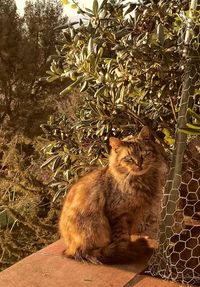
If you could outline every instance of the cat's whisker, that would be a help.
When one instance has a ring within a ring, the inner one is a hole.
[[[87,261],[96,265],[102,265],[102,263],[96,258],[92,256],[86,255],[86,259]]]

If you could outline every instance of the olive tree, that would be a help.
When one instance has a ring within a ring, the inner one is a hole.
[[[146,0],[135,3],[128,3],[122,0],[104,0],[100,5],[97,0],[94,0],[92,9],[83,9],[76,3],[83,18],[77,23],[68,23],[57,28],[63,31],[65,38],[64,42],[57,47],[57,54],[52,56],[52,60],[47,79],[49,82],[58,81],[66,84],[66,88],[60,92],[61,100],[65,98],[65,110],[56,116],[51,117],[47,124],[42,126],[48,140],[44,148],[47,158],[43,165],[49,165],[52,170],[54,184],[58,184],[60,188],[64,187],[83,172],[91,165],[100,164],[106,164],[109,150],[108,139],[112,135],[122,137],[133,134],[143,125],[148,125],[157,141],[169,150],[173,141],[179,106],[180,95],[179,91],[182,81],[183,69],[182,64],[183,40],[182,29],[185,20],[183,16],[188,9],[188,1],[167,1]],[[70,115],[74,109],[74,116]]]

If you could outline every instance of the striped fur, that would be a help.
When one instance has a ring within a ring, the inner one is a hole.
[[[139,219],[148,208],[149,210],[160,197],[162,187],[160,182],[163,175],[164,160],[157,145],[150,140],[150,136],[148,128],[144,127],[139,134],[130,140],[122,141],[116,138],[110,138],[110,144],[112,148],[108,167],[98,168],[78,180],[71,188],[66,196],[59,223],[59,227],[61,235],[65,242],[66,246],[65,252],[66,256],[81,260],[86,260],[95,263],[125,263],[137,260],[142,254],[151,251],[145,239],[139,239],[134,242],[130,241],[131,232],[137,225]]]

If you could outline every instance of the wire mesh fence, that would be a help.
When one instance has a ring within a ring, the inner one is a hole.
[[[151,275],[158,276],[187,284],[200,284],[200,136],[195,134],[191,128],[195,125],[198,130],[199,123],[196,119],[194,120],[188,110],[192,109],[199,113],[200,109],[200,79],[199,77],[200,71],[200,1],[192,0],[190,4],[190,9],[188,14],[182,15],[185,19],[185,26],[182,34],[184,43],[183,56],[183,64],[184,74],[182,86],[180,90],[181,96],[175,144],[170,169],[164,191],[162,206],[159,240],[159,247],[152,258],[149,267]]]

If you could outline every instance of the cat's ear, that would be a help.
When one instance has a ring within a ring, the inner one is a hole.
[[[144,126],[141,130],[138,136],[138,139],[145,140],[149,140],[151,137],[151,133],[148,127],[149,126]]]
[[[119,148],[122,144],[122,141],[119,139],[115,137],[110,137],[109,139],[109,143],[113,150],[115,150]]]

